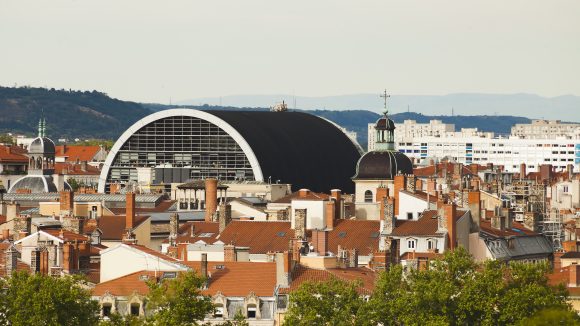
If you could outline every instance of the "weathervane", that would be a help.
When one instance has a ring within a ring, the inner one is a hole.
[[[387,104],[387,100],[390,96],[391,95],[387,94],[387,90],[385,89],[383,93],[379,96],[384,99],[384,111],[385,117],[388,113]]]

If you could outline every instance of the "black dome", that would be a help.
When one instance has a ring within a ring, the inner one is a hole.
[[[50,139],[46,137],[37,137],[30,144],[28,152],[31,154],[55,154],[55,146],[54,142]]]
[[[390,119],[386,116],[386,115],[378,119],[375,125],[375,129],[382,130],[395,130],[395,125],[394,121]]]
[[[413,166],[411,160],[405,155],[396,151],[372,151],[363,155],[358,162],[356,174],[352,179],[383,179],[392,180],[398,173],[405,174],[413,174]]]

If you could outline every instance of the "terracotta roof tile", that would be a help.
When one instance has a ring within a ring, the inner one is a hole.
[[[92,291],[93,296],[101,296],[107,293],[109,293],[115,296],[127,296],[135,292],[142,295],[146,295],[150,292],[146,282],[141,276],[145,276],[148,278],[155,278],[156,274],[159,274],[163,272],[147,271],[140,271],[122,277],[97,284]]]
[[[157,206],[153,207],[136,207],[135,210],[136,213],[151,213],[155,212],[158,213],[163,212],[167,212],[173,205],[176,201],[170,200],[165,200],[160,202]],[[121,215],[126,212],[126,208],[122,207],[117,207],[119,208],[108,208],[115,214]]]
[[[160,252],[141,245],[135,244],[122,244],[138,250],[148,254],[165,260],[171,262],[179,262],[178,260],[174,258],[164,254]]]
[[[101,170],[91,165],[87,165],[83,168],[82,164],[76,164],[63,162],[55,163],[55,173],[59,174],[70,175],[100,175]]]
[[[28,157],[24,154],[27,152],[18,146],[10,146],[0,145],[0,162],[7,162],[24,163],[28,163]]]
[[[101,238],[104,240],[121,240],[125,231],[126,227],[126,216],[101,216],[98,220],[98,226],[102,233]],[[136,216],[135,221],[135,226],[138,226],[149,218],[148,216]]]
[[[427,177],[435,175],[435,168],[434,164],[429,166],[415,168],[412,173],[417,177]],[[443,172],[446,164],[448,174],[453,174],[454,170],[453,169],[453,163],[437,163],[437,177],[443,177]],[[463,165],[463,175],[471,175],[472,171],[470,170],[468,165]],[[480,165],[478,170],[484,170],[487,168]]]
[[[372,252],[378,250],[380,230],[380,221],[354,220],[339,220],[335,222],[335,227],[329,232],[328,239],[329,250],[335,254],[337,254],[339,245],[344,249],[357,249],[359,255],[368,255]]]
[[[271,251],[276,251],[280,252],[288,250],[289,246],[289,242],[294,236],[294,231],[291,227],[290,222],[268,221],[231,221],[217,239],[223,243],[250,248],[250,254],[264,254]]]
[[[270,262],[208,262],[208,273],[210,277],[209,285],[207,290],[203,291],[203,294],[214,295],[219,291],[226,296],[247,296],[250,292],[254,292],[258,296],[268,297],[273,296],[276,285],[276,263]],[[187,265],[199,273],[201,264],[200,262],[183,262]]]
[[[300,196],[300,191],[299,191],[292,193],[275,201],[272,202],[275,203],[291,203],[292,200],[307,200],[322,201],[327,200],[331,197],[327,194],[322,193],[318,193],[310,191],[304,196]]]
[[[200,222],[195,221],[191,222],[187,222],[180,226],[178,232],[177,243],[194,243],[198,241],[202,241],[209,244],[214,243],[219,235],[219,224],[216,222]],[[164,240],[164,242],[168,242],[168,240]],[[192,227],[193,229],[193,235],[192,232]]]
[[[496,229],[491,226],[491,220],[480,220],[480,230],[491,235],[500,237],[503,236],[522,236],[537,235],[539,234],[528,229],[522,224],[513,220],[512,225],[512,229],[507,229],[503,231]]]
[[[66,241],[89,241],[88,237],[70,231],[58,229],[43,229],[42,231],[60,239]]]
[[[56,152],[55,156],[60,157],[66,157],[66,162],[86,161],[88,162],[93,161],[94,156],[100,151],[100,146],[67,145],[65,146],[61,145],[54,148]]]
[[[418,220],[396,220],[396,226],[392,233],[395,236],[422,236],[437,235],[438,226],[437,211],[435,210],[430,210],[424,212]]]
[[[329,269],[323,270],[309,268],[298,264],[292,273],[292,281],[289,288],[280,288],[280,293],[288,293],[296,290],[299,286],[305,282],[324,282],[330,280],[333,276],[344,281],[350,282],[359,280],[362,281],[362,286],[358,289],[360,294],[371,294],[373,290],[377,274],[372,270],[365,268]]]

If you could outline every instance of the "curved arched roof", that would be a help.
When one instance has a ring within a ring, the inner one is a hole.
[[[249,144],[260,163],[265,181],[271,176],[272,183],[279,179],[282,183],[291,183],[294,189],[308,188],[314,191],[328,192],[330,189],[337,188],[347,192],[352,192],[354,188],[351,178],[355,171],[356,164],[360,156],[358,148],[347,135],[333,124],[319,117],[307,113],[297,112],[234,111],[211,111],[210,113],[220,118],[236,129]]]
[[[307,187],[315,191],[327,191],[335,187],[351,193],[355,188],[350,178],[354,173],[356,164],[361,155],[356,144],[342,131],[330,122],[316,116],[305,113],[295,112],[235,111],[202,111],[190,109],[171,109],[154,113],[138,121],[125,132],[114,145],[104,165],[99,182],[99,191],[103,192],[112,162],[124,143],[136,132],[150,123],[170,116],[187,116],[196,117],[212,123],[228,133],[239,145],[251,164],[256,181],[266,181],[271,180],[274,184],[278,179],[282,183],[291,183],[294,189]]]

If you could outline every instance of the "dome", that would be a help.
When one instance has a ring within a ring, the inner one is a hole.
[[[390,119],[385,115],[384,115],[376,121],[375,125],[375,129],[378,130],[395,130],[395,125],[394,121]]]
[[[29,175],[23,177],[19,179],[13,184],[8,192],[11,193],[15,193],[19,189],[30,189],[31,193],[37,193],[58,192],[58,189],[51,176],[35,175]],[[70,185],[66,182],[64,182],[64,190],[71,190]]]
[[[32,154],[55,154],[55,146],[54,142],[50,139],[46,137],[36,137],[31,143],[29,149],[29,153]]]
[[[352,179],[366,179],[379,180],[383,179],[392,180],[398,173],[405,174],[413,174],[413,165],[410,159],[405,155],[396,151],[373,151],[365,154],[361,157],[357,164],[357,169],[356,174]]]

